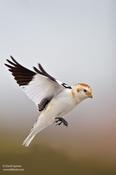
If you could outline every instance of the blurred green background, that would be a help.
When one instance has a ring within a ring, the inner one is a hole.
[[[21,174],[25,175],[30,174],[28,175],[35,174],[57,174],[55,175],[61,174],[65,174],[70,175],[72,174],[77,175],[75,174],[84,175],[93,175],[91,174],[98,175],[115,175],[116,173],[115,160],[114,161],[107,157],[108,158],[95,154],[97,153],[87,153],[83,154],[77,149],[76,156],[71,156],[61,149],[55,149],[51,147],[47,144],[39,143],[41,144],[32,144],[34,145],[30,147],[32,148],[25,148],[19,144],[16,144],[16,138],[15,141],[11,140],[8,142],[2,142],[4,146],[2,147],[2,151],[0,154],[1,165],[21,165],[24,170],[24,171],[11,171],[5,172],[1,167],[1,174]]]

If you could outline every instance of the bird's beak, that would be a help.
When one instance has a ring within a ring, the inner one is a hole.
[[[93,96],[91,92],[89,92],[88,95],[89,98],[93,98]]]
[[[91,95],[90,98],[93,98],[93,95]]]

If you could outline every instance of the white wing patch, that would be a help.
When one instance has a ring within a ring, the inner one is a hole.
[[[37,107],[38,105],[41,101],[43,98],[47,97],[51,97],[53,96],[63,89],[63,87],[58,84],[59,83],[54,82],[51,80],[50,80],[47,78],[38,74],[36,74],[33,78],[31,82],[27,85],[22,87],[24,88],[23,89],[27,95],[36,105]]]

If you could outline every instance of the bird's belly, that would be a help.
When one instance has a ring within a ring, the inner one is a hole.
[[[57,98],[56,98],[51,101],[47,107],[45,111],[46,112],[48,112],[46,113],[52,116],[50,117],[52,117],[61,116],[59,117],[63,116],[73,109],[75,107],[75,103],[72,101],[70,101],[72,100],[68,97],[59,98],[61,97]]]

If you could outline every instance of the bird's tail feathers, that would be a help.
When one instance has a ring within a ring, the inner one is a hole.
[[[38,133],[49,126],[50,125],[54,123],[54,118],[52,118],[48,117],[48,118],[43,115],[41,115],[40,117],[39,115],[39,120],[35,123],[33,128],[31,129],[30,133],[24,141],[23,144],[24,146],[28,147],[36,135]]]
[[[25,145],[23,146],[28,147],[36,135],[37,133],[35,126],[34,128],[32,128],[30,133],[23,142],[22,146],[23,145]]]

